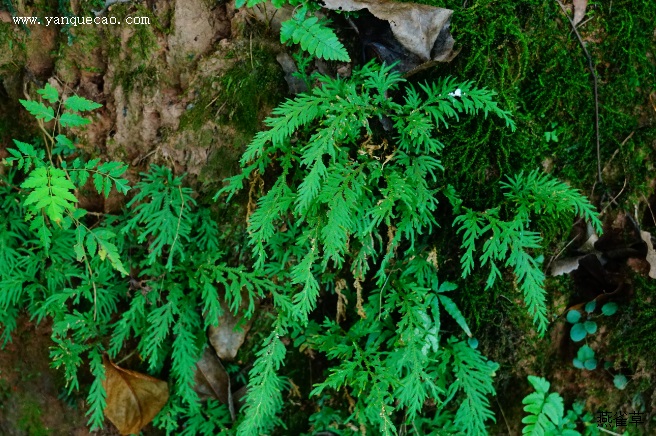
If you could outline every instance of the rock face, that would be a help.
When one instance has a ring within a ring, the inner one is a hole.
[[[110,5],[102,15],[124,23],[127,17],[148,17],[149,25],[105,25],[77,26],[66,29],[55,26],[31,26],[28,34],[10,23],[11,16],[5,13],[0,18],[0,40],[7,34],[9,50],[0,50],[0,115],[9,114],[16,119],[16,130],[0,130],[0,159],[13,138],[30,140],[26,128],[32,120],[23,116],[17,104],[18,98],[39,98],[35,91],[48,81],[64,95],[74,93],[100,103],[104,106],[95,112],[93,123],[77,133],[80,147],[88,153],[128,163],[133,180],[153,162],[174,167],[177,174],[187,173],[191,183],[200,178],[204,168],[213,162],[220,166],[207,176],[217,182],[232,173],[243,139],[235,149],[234,138],[240,131],[230,124],[233,110],[223,96],[225,88],[221,78],[235,64],[250,64],[253,71],[258,70],[257,58],[253,64],[253,52],[259,44],[265,44],[271,52],[271,62],[275,65],[275,55],[280,49],[271,34],[254,35],[236,29],[244,29],[245,14],[235,14],[234,7],[209,0],[165,0],[154,2],[118,2]],[[101,208],[106,212],[116,211],[122,205],[118,198],[109,197]],[[87,2],[72,2],[74,15],[93,16],[93,11],[82,8]],[[43,12],[26,7],[15,14],[28,16]],[[256,107],[252,111],[257,114],[267,109]],[[237,90],[241,85],[238,77],[233,85]]]

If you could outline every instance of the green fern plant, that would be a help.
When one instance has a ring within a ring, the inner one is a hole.
[[[80,219],[86,215],[86,210],[77,208],[75,191],[85,185],[91,173],[93,176],[94,186],[99,194],[108,197],[113,185],[121,194],[126,194],[129,189],[127,181],[122,177],[128,167],[120,162],[100,163],[100,158],[87,161],[76,158],[70,164],[59,156],[59,161],[53,160],[52,150],[57,145],[71,147],[73,142],[60,132],[65,128],[84,126],[92,122],[80,114],[102,106],[79,96],[71,96],[60,102],[58,91],[48,83],[44,88],[37,91],[49,105],[43,102],[20,100],[21,104],[36,118],[45,138],[45,149],[48,157],[46,161],[44,150],[38,150],[31,144],[15,140],[16,149],[7,149],[12,156],[7,159],[7,163],[16,163],[18,169],[27,172],[26,180],[20,185],[27,196],[23,204],[26,206],[26,219],[31,222],[30,229],[37,234],[47,254],[52,242],[52,226],[67,228],[75,224],[77,235],[76,253],[79,261],[86,259],[86,255],[107,258],[115,269],[127,275],[116,250],[116,246],[109,240],[113,236],[106,232],[95,232],[82,224]],[[45,123],[53,123],[52,131],[47,130]]]
[[[12,171],[3,184],[16,191],[7,197],[22,207],[7,207],[7,216],[2,226],[9,230],[2,236],[10,251],[8,261],[12,268],[0,272],[0,291],[3,309],[4,342],[9,341],[21,308],[28,308],[31,316],[39,321],[49,316],[53,321],[51,358],[54,368],[62,368],[70,392],[79,388],[78,370],[87,361],[95,379],[88,397],[90,424],[97,427],[104,419],[105,394],[101,382],[104,377],[102,362],[103,344],[90,338],[105,335],[110,318],[117,310],[118,291],[109,282],[115,271],[123,275],[128,273],[122,261],[116,234],[111,228],[101,223],[90,225],[87,210],[78,207],[78,194],[90,178],[97,192],[107,198],[113,188],[125,195],[130,188],[124,176],[127,166],[119,162],[102,162],[98,159],[87,160],[75,148],[68,129],[87,125],[92,121],[81,114],[100,108],[99,104],[78,96],[61,99],[57,90],[49,84],[36,92],[41,95],[42,101],[20,100],[24,108],[35,117],[43,136],[43,143],[37,145],[15,140],[6,163],[24,173],[24,180],[17,186],[18,171]],[[21,213],[28,224],[19,225],[13,220]],[[17,237],[22,240],[20,252],[12,248]]]
[[[443,171],[439,159],[443,147],[436,135],[438,128],[447,128],[462,115],[493,113],[514,129],[513,120],[493,100],[494,93],[449,78],[433,84],[410,85],[389,66],[367,65],[347,80],[320,77],[321,85],[280,105],[265,122],[270,128],[257,134],[242,156],[243,173],[228,179],[228,185],[216,195],[227,194],[229,199],[250,177],[260,177],[277,167],[277,178],[259,200],[248,221],[255,269],[266,269],[285,285],[287,294],[274,299],[280,326],[291,328],[299,346],[320,351],[341,362],[311,393],[318,396],[348,388],[356,399],[356,414],[361,425],[371,426],[378,434],[396,434],[398,417],[402,412],[408,420],[421,419],[425,401],[432,400],[445,409],[454,397],[461,401],[455,420],[467,434],[478,434],[493,417],[485,397],[493,392],[491,381],[495,366],[467,344],[453,340],[444,348],[440,321],[443,308],[469,337],[472,333],[454,301],[442,293],[455,287],[445,282],[440,285],[423,236],[436,228],[437,176]],[[250,386],[246,415],[239,431],[243,434],[269,431],[281,402],[257,400],[274,398],[276,385],[262,382]],[[356,301],[354,312],[357,320],[348,330],[329,320],[318,326],[309,320],[323,286],[334,288],[341,279],[340,290],[347,300]],[[277,353],[262,353],[255,365],[278,369],[284,357],[283,348]],[[312,335],[299,331],[306,328],[316,332]]]
[[[291,0],[273,0],[272,5],[276,8],[282,8],[286,3],[295,8],[293,16],[281,24],[280,40],[282,44],[291,43],[297,44],[311,55],[328,60],[350,62],[350,55],[335,33],[328,25],[327,20],[322,20],[311,14],[319,8],[315,3],[307,1]],[[237,8],[245,6],[254,7],[265,2],[264,0],[237,0],[235,4]]]
[[[556,435],[567,436],[579,436],[582,434],[575,430],[576,424],[565,417],[565,411],[562,397],[557,392],[549,393],[550,383],[543,378],[529,375],[528,379],[535,391],[524,398],[522,402],[525,405],[524,410],[529,414],[522,419],[522,423],[527,424],[523,429],[522,434],[534,436]]]
[[[492,287],[496,279],[501,277],[499,263],[504,262],[504,266],[512,268],[524,297],[526,305],[541,336],[547,331],[548,322],[544,282],[545,277],[542,271],[542,256],[532,256],[531,251],[540,249],[542,239],[539,232],[530,230],[531,218],[537,214],[544,215],[575,214],[590,222],[597,232],[602,232],[601,223],[593,207],[585,196],[565,184],[537,171],[533,171],[526,176],[522,173],[502,183],[508,203],[510,219],[505,221],[501,216],[501,206],[482,212],[477,212],[467,208],[454,221],[453,225],[458,227],[458,233],[462,233],[464,252],[461,259],[463,277],[467,277],[474,268],[474,255],[477,249],[477,241],[485,239],[479,259],[482,266],[489,265],[490,271],[486,284],[486,289]],[[457,211],[460,209],[459,202],[452,199]]]
[[[279,293],[279,288],[269,280],[242,267],[229,267],[222,259],[223,236],[210,209],[198,206],[180,176],[176,177],[170,169],[154,165],[144,173],[126,213],[118,217],[98,213],[90,214],[78,207],[78,197],[83,187],[91,184],[100,195],[108,196],[113,188],[123,195],[130,189],[124,175],[127,167],[121,163],[87,159],[65,134],[69,127],[87,125],[89,120],[78,115],[99,106],[76,96],[60,101],[55,89],[48,85],[40,92],[45,102],[21,102],[36,118],[45,140],[44,144],[16,141],[7,163],[12,164],[7,177],[0,179],[0,192],[4,213],[0,218],[0,243],[2,247],[0,267],[0,323],[4,328],[2,339],[6,345],[23,309],[39,323],[48,317],[52,322],[51,366],[62,370],[70,394],[80,388],[79,372],[88,368],[93,378],[87,397],[89,424],[92,428],[103,427],[106,396],[102,383],[105,378],[104,356],[122,360],[136,354],[143,359],[146,370],[155,375],[166,367],[171,389],[171,400],[155,422],[170,433],[178,434],[183,424],[185,434],[209,434],[228,425],[230,417],[227,407],[211,401],[202,409],[195,390],[195,365],[206,342],[205,329],[217,324],[222,311],[219,301],[220,287],[224,287],[223,297],[234,312],[246,306],[244,317],[253,317],[256,301],[271,293]],[[202,417],[215,418],[215,425],[208,425]]]
[[[191,214],[185,213],[185,209],[195,206],[196,202],[191,196],[191,189],[181,185],[183,176],[175,177],[169,168],[153,165],[148,173],[141,173],[142,179],[135,187],[139,191],[127,205],[128,209],[134,205],[134,214],[122,229],[122,233],[135,231],[139,244],[149,240],[149,250],[148,263],[155,263],[157,258],[162,255],[165,247],[168,251],[166,266],[168,270],[172,269],[175,254],[181,260],[185,260],[184,245],[190,241],[191,223]]]
[[[292,18],[282,23],[281,29],[280,40],[283,43],[292,42],[300,45],[302,49],[317,57],[329,60],[348,62],[350,58],[345,48],[336,35],[326,24],[314,16],[307,17],[307,8],[300,8]]]

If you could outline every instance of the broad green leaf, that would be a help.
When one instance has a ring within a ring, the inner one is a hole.
[[[76,127],[86,125],[91,123],[91,120],[80,116],[76,114],[68,112],[64,112],[59,119],[60,124],[64,127]]]
[[[613,315],[617,312],[618,308],[617,304],[613,302],[609,302],[604,305],[601,310],[604,315],[609,316]]]
[[[42,119],[44,122],[48,122],[54,119],[54,111],[52,107],[47,107],[42,103],[37,102],[29,100],[18,100],[25,108],[27,111],[38,119]]]
[[[468,343],[473,349],[477,349],[479,344],[479,343],[477,339],[473,337],[472,337],[468,339]]]
[[[584,327],[586,331],[588,334],[592,334],[596,333],[597,329],[597,325],[596,322],[592,321],[587,321],[584,323]]]
[[[572,328],[570,332],[570,336],[571,338],[574,342],[578,342],[582,340],[586,337],[587,333],[585,328],[583,324],[581,323],[576,323]]]
[[[37,90],[37,93],[41,94],[43,98],[51,103],[56,103],[59,98],[58,90],[48,83],[47,82],[45,86],[43,89]]]
[[[88,252],[90,256],[95,256],[97,251],[97,247],[98,245],[96,241],[96,236],[91,232],[89,232],[86,237],[85,240],[87,252]]]
[[[581,313],[577,310],[569,310],[567,314],[566,318],[568,322],[574,324],[578,322],[579,321],[581,317]]]
[[[580,361],[584,362],[590,359],[594,358],[594,350],[592,350],[587,344],[585,345],[584,345],[579,349],[577,353],[577,357]]]
[[[594,311],[596,307],[596,300],[592,300],[585,305],[585,311],[589,313],[595,312]]]
[[[57,144],[61,145],[63,147],[67,148],[74,149],[74,143],[64,135],[62,134],[58,134],[55,138]]]
[[[472,334],[470,330],[464,317],[453,300],[443,295],[439,294],[438,293],[438,297],[444,308],[465,332],[469,337],[472,337]]]
[[[457,289],[457,285],[451,282],[445,281],[447,282],[442,282],[439,286],[436,292],[441,293],[451,291]]]
[[[597,365],[597,363],[596,359],[589,359],[585,361],[584,364],[585,369],[589,370],[593,370],[596,369]]]
[[[71,96],[65,100],[64,105],[67,109],[78,112],[90,111],[102,107],[102,105],[79,96]]]
[[[614,384],[616,388],[620,390],[624,390],[627,386],[628,382],[627,378],[623,375],[619,374],[614,376]]]

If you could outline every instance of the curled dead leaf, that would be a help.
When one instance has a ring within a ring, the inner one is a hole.
[[[573,0],[574,14],[572,21],[574,26],[576,26],[582,21],[586,14],[586,10],[588,1],[586,0]]]
[[[453,50],[454,41],[449,31],[452,10],[413,3],[403,3],[387,0],[322,0],[324,7],[331,10],[346,12],[357,11],[366,9],[375,17],[381,20],[387,21],[395,38],[405,49],[419,57],[423,62],[434,61],[446,62],[452,59],[455,55]]]
[[[641,231],[640,233],[642,240],[646,243],[647,247],[647,251],[646,260],[650,266],[649,272],[648,274],[650,278],[656,279],[656,252],[653,246],[651,235],[648,231]]]
[[[235,419],[235,410],[232,396],[230,378],[222,363],[215,353],[210,347],[206,347],[202,356],[196,365],[196,370],[195,379],[196,383],[195,390],[201,399],[214,398],[227,405],[233,420]]]
[[[161,380],[133,371],[121,368],[105,358],[103,363],[105,368],[106,378],[103,384],[107,394],[106,399],[107,406],[104,411],[105,415],[117,428],[122,435],[136,434],[154,418],[168,401],[169,394],[167,383]]]
[[[217,327],[209,327],[208,332],[208,338],[216,353],[219,358],[230,361],[234,359],[246,336],[251,327],[252,321],[243,319],[243,317],[233,315],[225,302],[221,301],[222,314],[219,318]]]

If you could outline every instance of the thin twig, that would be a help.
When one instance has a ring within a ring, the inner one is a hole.
[[[602,427],[597,426],[597,429],[606,433],[617,436],[622,436],[621,434],[605,429]]]
[[[578,236],[576,236],[567,243],[556,255],[552,257],[547,266],[545,269],[548,272],[550,267],[553,262],[554,261],[559,258],[568,247],[578,239]]]
[[[656,217],[655,217],[651,207],[648,200],[647,199],[644,195],[645,194],[641,194],[649,210],[653,221],[656,226]]]
[[[620,192],[614,197],[609,202],[600,213],[599,216],[602,216],[611,204],[615,203],[616,205],[617,203],[615,201],[624,191],[627,185],[628,178],[625,178],[623,187],[622,188]]]
[[[496,401],[505,423],[508,431],[508,434],[512,434],[511,430],[509,425],[502,407],[498,399],[498,398],[495,397]]]
[[[600,159],[600,145],[599,122],[599,113],[598,90],[598,78],[590,55],[586,48],[584,43],[575,25],[560,0],[556,0],[565,16],[568,20],[577,38],[588,61],[588,66],[593,78],[593,79],[595,110],[595,129],[596,139],[597,161],[598,182],[603,183]]]
[[[114,365],[118,366],[125,361],[131,357],[135,354],[137,350],[135,349],[119,361],[114,363]]]

